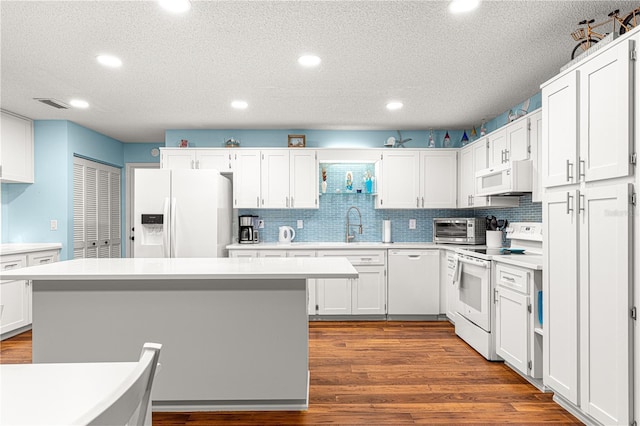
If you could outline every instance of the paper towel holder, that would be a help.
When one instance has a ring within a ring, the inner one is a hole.
[[[383,220],[382,235],[382,242],[385,243],[391,243],[391,222],[388,218]]]

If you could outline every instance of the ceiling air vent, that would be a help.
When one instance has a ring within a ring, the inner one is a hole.
[[[42,103],[55,108],[60,109],[69,109],[70,107],[69,105],[64,103],[64,102],[54,99],[50,98],[34,98],[34,100],[36,100]]]

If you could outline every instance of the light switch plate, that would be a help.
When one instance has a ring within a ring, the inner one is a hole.
[[[303,220],[297,220],[297,229],[303,229]]]
[[[259,220],[258,223],[258,228],[260,229],[264,229],[264,220]]]
[[[58,221],[54,219],[52,220],[50,220],[50,230],[53,231],[57,231],[58,227]]]
[[[416,229],[416,219],[410,219],[409,222],[409,229]]]

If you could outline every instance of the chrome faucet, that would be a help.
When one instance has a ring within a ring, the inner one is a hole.
[[[346,216],[346,241],[347,243],[354,239],[355,239],[355,232],[354,234],[350,234],[350,227],[353,226],[358,226],[358,233],[361,234],[363,233],[362,220],[361,212],[360,211],[357,207],[353,206],[351,206],[348,210]],[[350,219],[349,214],[352,209],[356,210],[359,216],[359,225],[351,225],[350,223]]]

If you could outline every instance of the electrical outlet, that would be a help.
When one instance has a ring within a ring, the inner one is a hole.
[[[258,223],[258,228],[260,229],[264,229],[264,220],[259,220]]]
[[[416,219],[410,219],[409,222],[409,229],[416,229]]]
[[[58,227],[58,221],[54,219],[52,220],[50,220],[50,230],[53,231],[57,231]]]
[[[297,229],[303,229],[303,220],[297,220]]]

